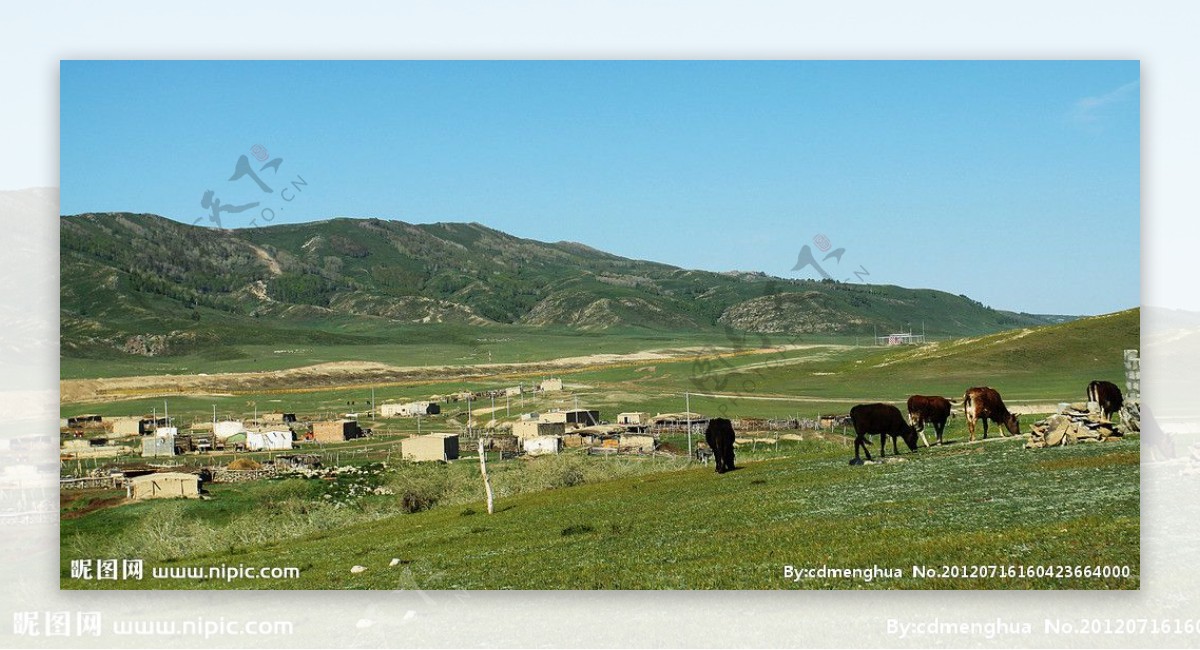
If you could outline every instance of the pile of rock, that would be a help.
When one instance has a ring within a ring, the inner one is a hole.
[[[1126,433],[1140,433],[1140,403],[1135,400],[1127,400],[1124,404],[1120,412],[1122,427]]]
[[[1024,447],[1029,448],[1040,448],[1085,442],[1100,442],[1112,437],[1119,437],[1125,435],[1126,427],[1114,423],[1104,418],[1095,407],[1090,409],[1091,404],[1085,403],[1063,404],[1058,413],[1033,424],[1031,428],[1030,440]]]

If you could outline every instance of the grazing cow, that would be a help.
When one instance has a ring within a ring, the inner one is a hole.
[[[859,454],[860,447],[866,455],[867,460],[871,460],[866,437],[870,435],[881,435],[880,458],[884,457],[887,437],[892,436],[893,452],[898,455],[896,440],[898,436],[903,439],[910,450],[915,452],[917,448],[917,434],[913,426],[906,421],[898,408],[888,404],[876,403],[857,405],[851,409],[850,416],[856,432],[855,449],[855,458],[850,461],[852,465],[863,464]]]
[[[983,426],[983,438],[987,439],[989,419],[1006,428],[1010,434],[1016,435],[1020,434],[1019,417],[1009,412],[998,392],[990,387],[975,387],[967,390],[964,396],[964,412],[966,416],[971,441],[975,441],[975,425],[977,420],[982,420]],[[1004,437],[1004,432],[1001,428],[1000,433]]]
[[[933,396],[913,395],[908,399],[907,404],[910,424],[919,432],[927,447],[929,447],[928,441],[925,437],[923,432],[926,421],[933,424],[936,434],[937,444],[941,445],[943,441],[943,431],[951,413],[951,404],[949,400],[940,396]]]
[[[735,432],[729,419],[723,418],[713,418],[709,423],[705,433],[705,439],[715,458],[716,472],[719,474],[734,470],[734,452]]]
[[[1087,398],[1089,402],[1097,402],[1104,418],[1109,419],[1123,407],[1123,396],[1118,386],[1108,381],[1096,380],[1090,383],[1087,389]]]

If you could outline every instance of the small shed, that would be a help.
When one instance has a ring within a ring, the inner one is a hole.
[[[199,489],[200,479],[197,475],[178,472],[166,472],[149,474],[129,479],[130,495],[133,499],[175,498],[199,498],[200,494]]]
[[[538,437],[528,438],[524,439],[522,443],[525,453],[531,456],[559,453],[563,447],[563,442],[561,438],[556,436],[540,436]]]
[[[114,418],[111,421],[113,435],[119,437],[127,437],[143,435],[144,434],[148,423],[140,417],[132,416]]]
[[[631,432],[644,432],[651,426],[651,419],[648,413],[642,412],[624,412],[617,415],[617,424]]]
[[[522,420],[512,423],[512,431],[513,435],[520,439],[544,436],[562,436],[565,432],[565,423],[554,423]]]
[[[407,403],[387,403],[380,405],[379,412],[381,417],[414,417],[420,415],[436,415],[440,414],[441,410],[440,406],[435,402],[431,401],[415,401]]]
[[[598,410],[586,409],[571,409],[564,411],[552,411],[540,414],[539,420],[543,422],[560,423],[577,426],[591,426],[599,424],[600,420],[600,413]]]
[[[563,446],[567,448],[580,448],[590,446],[595,443],[596,437],[594,433],[590,433],[583,429],[578,429],[560,436],[563,442]]]
[[[555,392],[564,390],[562,379],[556,378],[552,378],[544,380],[538,384],[537,390],[543,392]]]
[[[355,420],[343,419],[339,420],[323,421],[314,422],[312,433],[315,440],[328,443],[345,441],[362,437],[362,431]]]
[[[417,462],[426,461],[447,461],[457,459],[459,455],[459,438],[457,434],[439,433],[410,437],[401,441],[401,451],[403,459]]]
[[[154,436],[142,438],[142,457],[170,457],[176,455],[175,446],[175,436]]]
[[[643,453],[653,452],[656,447],[656,442],[654,437],[648,434],[632,433],[629,433],[620,435],[619,442],[619,449]]]

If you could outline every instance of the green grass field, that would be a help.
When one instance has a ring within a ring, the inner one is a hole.
[[[402,366],[438,365],[465,366],[484,363],[518,363],[601,353],[626,353],[649,349],[730,344],[718,333],[667,333],[633,329],[599,332],[500,325],[485,327],[445,325],[417,326],[386,323],[392,343],[376,343],[382,325],[360,332],[372,342],[358,344],[303,342],[270,345],[236,344],[214,351],[158,357],[148,357],[114,354],[94,358],[62,356],[60,374],[62,379],[170,374],[222,373],[281,370],[334,361],[370,361]],[[348,325],[338,331],[350,335],[360,335],[355,326]],[[831,337],[812,337],[812,340],[830,341]]]
[[[398,495],[367,496],[338,510],[321,504],[322,481],[293,479],[259,482],[251,487],[215,485],[208,501],[146,503],[103,509],[62,522],[63,588],[272,589],[818,589],[905,588],[913,589],[1138,588],[1139,453],[1136,438],[1038,451],[1023,450],[1020,439],[951,444],[902,455],[904,462],[848,467],[849,449],[834,441],[782,442],[779,449],[742,455],[737,472],[718,476],[708,467],[668,460],[637,461],[563,457],[494,464],[500,494],[495,515],[487,515],[471,459],[446,466],[400,466],[380,481],[392,486],[419,485],[442,500],[430,510],[398,514]],[[147,580],[131,583],[101,583],[69,579],[69,558],[82,557],[142,557],[150,568],[229,565],[299,567],[299,580]],[[912,577],[912,566],[973,565],[1128,565],[1129,579],[988,578],[924,579]],[[904,569],[904,578],[867,581],[845,578],[794,582],[783,577],[783,567],[883,567]],[[602,471],[605,461],[626,465],[622,470]],[[351,574],[354,565],[368,567],[364,573]],[[600,465],[589,477],[580,469]],[[65,517],[80,506],[67,504]]]

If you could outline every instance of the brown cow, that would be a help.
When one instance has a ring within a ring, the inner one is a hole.
[[[923,432],[926,421],[932,423],[935,429],[938,446],[943,443],[943,434],[946,423],[951,413],[951,404],[949,400],[940,396],[934,396],[912,395],[907,402],[909,421],[918,432],[925,443],[926,447],[930,446]]]
[[[1018,416],[1009,412],[998,392],[990,387],[974,387],[967,390],[964,396],[964,411],[966,416],[971,441],[975,441],[975,424],[977,419],[982,419],[983,425],[983,438],[987,439],[989,419],[1003,425],[1011,435],[1018,435],[1020,431],[1019,420]],[[1000,430],[1002,437],[1005,431]]]
[[[858,452],[860,447],[866,455],[867,460],[872,460],[866,440],[867,435],[881,435],[880,457],[884,457],[885,447],[888,436],[892,436],[894,454],[898,454],[896,438],[901,437],[913,453],[917,450],[917,434],[913,426],[905,421],[898,408],[888,404],[876,403],[874,404],[860,404],[851,409],[850,416],[856,432],[855,449],[855,458],[849,462],[853,465],[863,464]]]
[[[1109,419],[1123,407],[1123,396],[1119,388],[1111,382],[1099,380],[1095,380],[1090,383],[1087,389],[1087,398],[1089,402],[1097,402],[1104,418]]]

